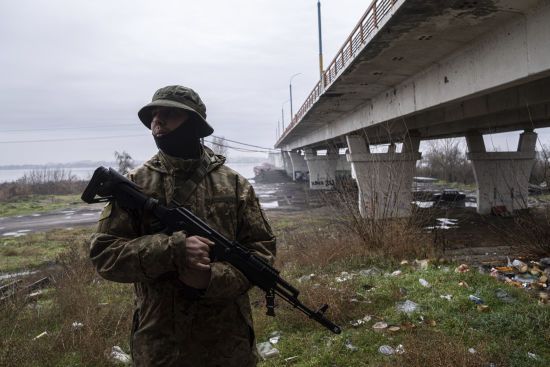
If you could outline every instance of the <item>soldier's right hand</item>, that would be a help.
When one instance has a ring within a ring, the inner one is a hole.
[[[214,245],[214,242],[204,237],[198,236],[190,236],[185,239],[186,267],[190,269],[199,270],[210,270],[210,256],[209,258],[210,247]]]

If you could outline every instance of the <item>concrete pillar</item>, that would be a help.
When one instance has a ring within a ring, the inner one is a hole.
[[[520,136],[517,152],[486,152],[482,135],[478,133],[471,133],[466,136],[468,148],[468,159],[471,160],[477,185],[477,212],[481,214],[490,214],[494,207],[496,212],[500,212],[504,209],[509,212],[519,209],[527,208],[529,178],[535,161],[535,150],[537,134],[530,130],[525,130]]]
[[[336,177],[336,169],[338,158],[338,150],[333,148],[327,150],[327,155],[323,156],[318,156],[314,150],[310,149],[305,149],[305,158],[309,172],[310,189],[325,189],[325,190],[334,188]]]
[[[345,155],[339,155],[336,167],[336,177],[339,178],[351,178],[352,176],[352,172],[351,163],[347,161],[347,156]]]
[[[300,152],[292,151],[289,153],[292,165],[292,176],[291,176],[294,181],[305,181],[309,179],[309,170],[306,162],[304,156],[301,155]]]
[[[282,153],[280,152],[269,152],[268,155],[268,162],[277,168],[282,168],[284,167]]]
[[[404,143],[402,153],[395,153],[395,145],[390,145],[387,153],[371,153],[368,144],[362,136],[348,134],[347,139],[349,150],[347,157],[355,174],[359,191],[359,205],[360,213],[363,217],[374,218],[379,218],[405,217],[411,214],[412,188],[412,181],[416,165],[416,161],[420,159],[421,155],[418,151],[420,137],[409,136]]]
[[[283,165],[283,167],[289,177],[293,178],[293,173],[292,164],[289,152],[287,151],[282,151]]]

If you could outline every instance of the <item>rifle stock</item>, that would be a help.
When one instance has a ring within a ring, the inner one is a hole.
[[[235,241],[231,241],[213,229],[205,222],[187,209],[180,206],[173,208],[169,208],[160,204],[157,200],[142,193],[137,185],[111,168],[99,167],[95,171],[81,198],[87,203],[103,202],[115,200],[122,208],[133,209],[141,209],[151,211],[163,225],[167,227],[169,231],[176,231],[183,230],[190,235],[198,235],[211,239],[215,244],[212,249],[211,256],[211,261],[226,261],[243,273],[251,283],[263,290],[266,294],[267,315],[274,316],[274,295],[278,296],[306,315],[334,333],[340,334],[341,328],[323,316],[329,305],[324,304],[316,311],[311,310],[298,299],[299,291],[279,276],[279,271],[259,257],[252,253],[244,246]]]

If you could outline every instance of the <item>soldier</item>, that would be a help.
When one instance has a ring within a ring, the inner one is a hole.
[[[248,291],[250,284],[240,271],[225,262],[210,262],[209,251],[212,242],[208,239],[180,231],[171,234],[163,232],[158,223],[149,212],[126,211],[112,202],[104,208],[99,220],[96,232],[92,237],[90,257],[99,274],[106,279],[117,282],[134,283],[136,300],[131,339],[132,358],[135,366],[202,366],[247,367],[256,365],[257,357]],[[137,113],[145,126],[151,130],[159,152],[144,164],[129,173],[129,178],[137,184],[145,194],[155,198],[165,205],[183,205],[210,224],[214,229],[232,240],[236,240],[267,261],[272,263],[275,255],[275,238],[263,213],[252,187],[246,179],[224,165],[225,158],[214,153],[200,143],[200,138],[213,134],[213,128],[206,122],[206,106],[192,89],[180,86],[168,86],[158,90],[150,102]]]

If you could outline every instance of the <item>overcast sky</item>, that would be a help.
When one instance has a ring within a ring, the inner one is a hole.
[[[114,150],[127,151],[134,159],[145,160],[157,151],[149,132],[138,120],[137,111],[148,102],[157,88],[178,83],[197,90],[207,107],[207,118],[218,136],[267,147],[273,147],[276,127],[284,103],[285,123],[289,120],[288,81],[293,74],[302,73],[293,79],[294,109],[298,109],[318,79],[317,0],[255,0],[211,1],[69,0],[18,0],[0,2],[0,165],[33,163],[66,162],[81,160],[112,160]],[[353,0],[322,0],[323,41],[325,64],[330,62],[368,6],[369,1]],[[515,135],[509,144],[515,149]],[[229,151],[232,156],[247,154]]]

